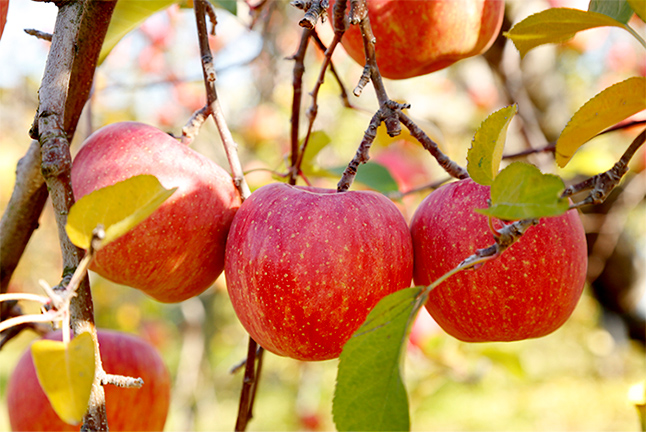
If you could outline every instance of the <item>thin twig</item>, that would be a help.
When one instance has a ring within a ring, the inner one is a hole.
[[[583,200],[572,205],[571,208],[577,208],[591,204],[599,204],[603,202],[611,191],[619,184],[621,180],[628,170],[628,163],[637,151],[643,144],[646,140],[646,129],[644,129],[633,141],[629,147],[624,153],[620,159],[612,168],[605,172],[596,175],[580,183],[570,186],[562,193],[562,197],[570,197],[581,192],[591,190],[588,196]]]
[[[408,128],[412,136],[418,140],[423,146],[427,150],[434,156],[441,167],[450,175],[455,178],[460,179],[468,178],[469,176],[466,170],[453,161],[441,152],[438,145],[429,137],[425,133],[422,129],[413,122],[410,118],[400,111],[399,116],[400,121]]]
[[[304,59],[310,38],[313,33],[313,29],[304,28],[302,32],[298,50],[292,57],[294,61],[293,78],[292,86],[293,90],[291,118],[291,122],[290,145],[291,149],[290,164],[288,183],[292,185],[296,183],[296,179],[299,174],[297,170],[299,157],[299,137],[300,115],[302,96],[302,78],[305,70],[304,63]]]
[[[257,347],[257,343],[250,337],[249,338],[247,356],[245,364],[245,370],[239,406],[238,415],[235,427],[235,431],[242,431],[246,430],[252,408],[250,403],[251,399],[252,389],[256,381],[255,364]]]
[[[36,37],[39,39],[51,42],[52,40],[53,35],[50,33],[45,32],[34,29],[24,29],[24,32],[28,34]]]
[[[240,194],[242,200],[246,199],[251,193],[244,176],[237,150],[237,144],[234,140],[223,114],[217,95],[215,84],[216,77],[213,62],[213,58],[208,41],[208,35],[206,25],[206,15],[208,6],[206,0],[195,0],[194,5],[201,58],[208,105],[210,114],[213,118],[223,143],[225,152],[229,163],[234,182]]]

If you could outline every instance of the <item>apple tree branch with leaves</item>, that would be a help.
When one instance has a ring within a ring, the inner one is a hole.
[[[339,358],[330,412],[337,430],[410,430],[415,421],[403,373],[411,330],[424,307],[447,335],[466,343],[515,342],[549,336],[570,319],[592,277],[582,211],[606,203],[614,190],[624,188],[646,140],[644,121],[635,116],[646,111],[646,78],[640,74],[613,83],[574,109],[555,140],[535,147],[529,138],[540,128],[530,100],[495,55],[508,40],[521,60],[537,47],[565,43],[582,31],[603,27],[625,30],[646,50],[643,1],[589,1],[588,11],[555,6],[508,23],[510,3],[501,0],[427,1],[369,0],[294,0],[291,5],[299,14],[284,24],[301,36],[289,41],[294,54],[285,60],[292,62],[285,132],[281,169],[270,170],[271,180],[250,186],[247,160],[254,151],[241,145],[235,119],[227,116],[228,100],[221,99],[214,48],[222,37],[218,14],[237,14],[244,4],[253,26],[263,20],[266,26],[279,16],[275,1],[180,1],[180,7],[193,9],[203,94],[176,136],[138,121],[117,121],[92,131],[75,153],[70,150],[84,107],[91,108],[94,75],[121,39],[153,15],[178,1],[94,1],[55,2],[58,12],[38,97],[36,113],[29,135],[33,141],[16,170],[15,186],[1,221],[0,348],[29,328],[44,336],[25,353],[8,385],[9,420],[13,430],[79,427],[83,430],[162,430],[172,405],[168,367],[153,347],[131,336],[97,327],[88,269],[115,283],[135,288],[159,303],[188,305],[224,278],[232,312],[248,335],[245,358],[233,370],[242,372],[234,430],[246,430],[258,414],[257,401],[267,397],[262,386],[269,354],[311,363]],[[451,70],[458,61],[483,55],[510,97],[510,103],[489,112],[475,131],[463,165],[414,112],[415,103],[391,97],[390,85]],[[41,280],[43,295],[9,291],[12,276],[48,202],[53,207],[63,264],[61,280],[53,287]],[[370,161],[374,144],[407,136],[446,177],[401,192],[387,168]],[[357,151],[342,166],[313,169],[316,160],[332,146],[324,132],[330,108],[321,99],[334,90],[340,109],[364,114],[366,129],[350,146]],[[611,168],[576,178],[559,175],[580,149],[599,136],[630,132],[632,142]],[[213,125],[229,170],[191,146]],[[355,83],[347,83],[337,61],[341,50],[362,69]],[[37,392],[54,416],[40,420],[28,398]],[[529,149],[517,154],[504,153],[509,140],[525,136]],[[159,399],[149,413],[135,409],[137,394]],[[402,212],[403,199],[419,195],[410,218]],[[547,154],[549,163],[536,164],[515,159]],[[644,431],[644,400],[634,398]],[[25,303],[39,304],[40,313],[22,313]],[[264,45],[258,57],[276,55]],[[47,322],[62,330],[53,335]],[[305,72],[315,64],[313,79]],[[120,363],[133,366],[121,372]]]

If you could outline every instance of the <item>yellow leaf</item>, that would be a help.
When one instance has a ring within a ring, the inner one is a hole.
[[[551,8],[528,17],[516,24],[504,35],[511,39],[523,58],[529,50],[541,45],[552,43],[562,43],[572,38],[577,32],[601,26],[613,26],[627,29],[625,25],[618,21],[601,13],[565,8]]]
[[[624,81],[608,87],[584,104],[574,115],[565,127],[557,141],[556,148],[556,161],[560,167],[564,167],[569,161],[579,147],[605,129],[641,111],[646,109],[646,77],[633,77]]]
[[[644,0],[628,0],[629,5],[631,6],[633,10],[642,20],[646,22],[646,1]]]
[[[179,1],[180,0],[119,0],[116,5],[113,13],[99,57],[98,64],[100,65],[118,42],[129,32],[137,27],[150,16],[157,12],[162,10]]]
[[[474,181],[482,185],[491,185],[498,173],[506,140],[507,131],[510,123],[517,112],[517,105],[514,104],[503,108],[491,114],[482,123],[476,132],[467,155],[467,169],[469,174]]]
[[[138,175],[110,186],[104,187],[84,196],[75,203],[70,210],[66,226],[67,234],[74,245],[85,249],[89,248],[92,237],[92,231],[100,224],[105,228],[105,237],[100,245],[104,246],[126,233],[149,216],[168,198],[174,193],[177,187],[167,191],[155,177],[151,175]]]
[[[31,348],[34,364],[38,379],[54,410],[61,419],[69,424],[79,424],[87,410],[90,394],[95,373],[95,357],[94,344],[90,333],[85,332],[77,336],[67,346],[61,341],[41,340],[34,343]]]

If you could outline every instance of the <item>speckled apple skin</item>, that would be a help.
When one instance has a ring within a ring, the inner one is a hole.
[[[392,79],[404,79],[424,75],[447,67],[459,60],[480,54],[489,48],[499,33],[504,15],[504,0],[368,0],[368,13],[372,29],[376,40],[376,57],[381,76]],[[365,66],[365,54],[359,25],[351,25],[342,38],[342,44],[348,54],[361,66]],[[330,0],[330,17],[334,16],[332,10],[333,0]]]
[[[334,191],[281,184],[271,184],[258,189],[241,206],[233,222],[227,244],[225,270],[229,295],[238,318],[254,340],[272,353],[301,360],[324,360],[338,357],[344,344],[379,300],[388,294],[410,286],[412,275],[412,244],[406,221],[394,204],[382,195],[368,191],[353,191],[338,193]]]
[[[224,265],[224,254],[226,238],[235,213],[240,204],[240,198],[230,175],[211,160],[196,152],[160,130],[145,124],[134,122],[122,122],[106,126],[98,130],[88,138],[74,159],[72,169],[72,186],[76,200],[95,190],[140,174],[154,174],[166,189],[178,187],[177,191],[148,218],[128,233],[99,251],[91,265],[91,270],[112,281],[139,289],[161,302],[179,302],[199,294],[208,288],[222,272]]]
[[[466,342],[513,341],[544,336],[558,329],[571,315],[581,295],[586,278],[587,256],[585,233],[577,211],[571,210],[564,215],[541,219],[538,225],[530,227],[523,236],[499,257],[474,270],[467,270],[450,277],[431,292],[426,307],[435,320],[450,335]],[[486,217],[472,210],[487,207],[486,201],[490,196],[490,188],[466,179],[440,187],[424,199],[411,220],[411,231],[414,247],[414,281],[416,285],[428,285],[453,268],[477,250],[492,245],[494,241]]]
[[[142,378],[145,384],[139,389],[120,388],[112,385],[104,386],[108,424],[111,431],[159,431],[163,430],[169,409],[171,384],[169,372],[157,351],[153,346],[136,336],[114,331],[99,329],[98,334],[103,366],[107,373]],[[10,377],[7,387],[7,407],[12,431],[78,431],[80,427],[67,424],[60,420],[50,404],[38,381],[30,348],[21,357]],[[61,340],[61,331],[57,331],[47,335],[44,339]]]

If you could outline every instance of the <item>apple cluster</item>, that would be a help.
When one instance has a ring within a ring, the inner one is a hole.
[[[156,175],[166,188],[178,187],[178,191],[144,222],[122,238],[99,251],[91,268],[110,280],[138,288],[162,302],[178,302],[204,291],[224,271],[231,301],[238,318],[254,340],[269,351],[302,360],[323,360],[338,357],[345,343],[380,299],[391,293],[412,285],[429,285],[478,250],[493,244],[493,234],[487,217],[473,210],[486,207],[490,189],[467,179],[445,185],[429,195],[417,209],[409,225],[397,207],[383,195],[369,191],[342,192],[276,183],[259,188],[242,204],[230,177],[222,168],[157,129],[138,123],[126,122],[104,127],[90,136],[73,161],[72,182],[76,198],[130,176],[144,173]],[[562,216],[543,219],[501,256],[477,269],[460,272],[432,290],[426,308],[445,331],[463,341],[510,341],[543,336],[560,327],[572,312],[582,292],[587,264],[585,237],[577,212],[572,210]]]

